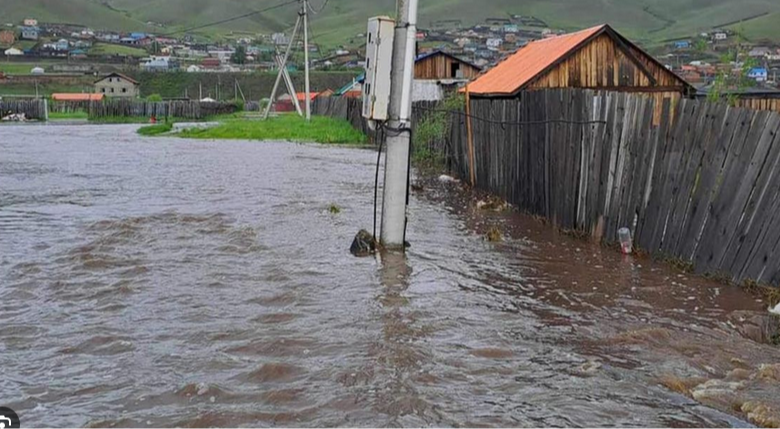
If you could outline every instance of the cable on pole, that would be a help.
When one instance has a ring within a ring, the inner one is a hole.
[[[208,23],[179,30],[159,35],[164,37],[167,36],[194,31],[242,19],[286,6],[298,3],[300,0],[289,0],[289,1],[262,9],[254,11],[244,14],[221,20]]]

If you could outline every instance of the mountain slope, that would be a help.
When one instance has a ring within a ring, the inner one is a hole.
[[[780,1],[776,0],[527,0],[520,2],[516,0],[420,0],[421,27],[428,27],[433,20],[448,19],[462,19],[465,24],[474,24],[490,17],[505,17],[511,14],[534,15],[556,28],[576,29],[607,22],[636,40],[650,42],[686,36],[727,24],[739,27],[750,38],[780,40],[776,25],[780,22]],[[283,0],[2,0],[2,21],[16,22],[30,15],[42,21],[79,23],[98,28],[149,30],[148,21],[164,24],[165,28],[156,32],[172,31],[236,16],[277,4]],[[330,0],[324,11],[312,18],[315,35],[327,44],[338,42],[363,30],[367,17],[380,14],[392,14],[396,0]],[[210,34],[234,32],[263,32],[284,30],[291,26],[295,19],[296,5],[291,6],[202,30]],[[316,9],[326,0],[310,0]],[[741,20],[749,20],[741,24],[734,24]]]

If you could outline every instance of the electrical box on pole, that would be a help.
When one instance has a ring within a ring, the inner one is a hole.
[[[391,90],[391,72],[392,68],[395,21],[388,16],[369,18],[368,25],[366,50],[365,79],[363,86],[363,117],[370,120],[379,121],[384,121],[388,120],[388,114]]]

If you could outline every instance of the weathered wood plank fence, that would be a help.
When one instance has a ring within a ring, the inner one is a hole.
[[[0,117],[6,116],[10,114],[24,114],[29,119],[33,119],[42,120],[47,118],[47,110],[46,101],[42,99],[36,99],[34,100],[0,100]]]
[[[200,119],[219,114],[229,114],[237,111],[237,105],[230,103],[187,101],[174,101],[152,102],[129,100],[109,100],[111,101],[95,102],[90,104],[88,110],[90,118],[113,117],[173,117],[191,119]]]
[[[636,95],[572,90],[552,90],[523,93],[518,100],[475,100],[471,107],[474,132],[476,186],[496,194],[530,213],[544,216],[563,228],[584,231],[605,242],[616,242],[619,227],[631,228],[638,248],[691,262],[697,272],[727,275],[736,281],[750,279],[779,286],[780,282],[780,114],[749,110],[685,99],[671,113],[673,120],[656,127],[652,125],[653,100]],[[453,114],[450,139],[459,176],[469,178],[465,116]]]

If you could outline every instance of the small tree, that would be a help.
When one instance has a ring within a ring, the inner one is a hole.
[[[149,102],[162,102],[163,100],[162,96],[159,94],[152,94],[148,96],[147,96],[146,100]]]
[[[235,50],[231,57],[231,62],[235,64],[246,64],[246,48],[242,45],[238,45]]]
[[[758,61],[754,58],[749,57],[737,44],[737,48],[731,50],[722,56],[720,61],[724,64],[729,65],[734,61],[737,65],[743,59],[740,67],[736,69],[731,67],[720,71],[716,77],[708,94],[708,100],[712,102],[719,102],[725,99],[730,105],[735,106],[741,92],[755,85],[755,81],[749,77],[751,70],[758,66]]]

